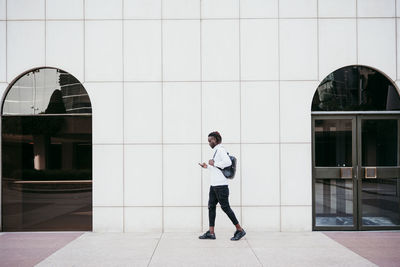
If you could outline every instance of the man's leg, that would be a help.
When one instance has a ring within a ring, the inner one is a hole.
[[[218,203],[218,199],[213,187],[211,186],[210,185],[209,199],[208,203],[209,215],[209,229],[211,234],[214,234],[214,230],[216,214],[216,204]]]
[[[222,210],[227,214],[229,218],[235,226],[238,231],[242,231],[243,230],[238,221],[233,211],[230,206],[229,201],[229,190],[228,186],[223,186],[225,187],[218,188],[218,195],[217,193],[219,203],[220,203]]]

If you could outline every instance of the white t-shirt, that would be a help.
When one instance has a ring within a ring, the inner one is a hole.
[[[222,169],[231,165],[232,163],[224,147],[222,147],[220,143],[213,148],[213,156],[215,153],[214,162],[214,166],[208,165],[207,169],[211,170],[210,171],[210,182],[211,186],[224,185],[228,185],[228,180],[223,174],[221,170],[216,167],[218,167]]]

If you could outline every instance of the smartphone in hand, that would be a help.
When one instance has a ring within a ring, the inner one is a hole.
[[[207,168],[207,164],[205,163],[197,163],[203,168]]]

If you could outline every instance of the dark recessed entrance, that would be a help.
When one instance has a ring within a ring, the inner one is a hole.
[[[357,230],[400,229],[400,99],[396,89],[390,80],[376,70],[362,66],[350,66],[338,70],[329,75],[319,86],[314,96],[312,105],[313,193],[313,230]]]

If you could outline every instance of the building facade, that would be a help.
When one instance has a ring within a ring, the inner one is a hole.
[[[204,231],[208,226],[208,172],[199,167],[198,162],[206,162],[213,156],[207,141],[208,132],[220,131],[226,149],[238,158],[237,176],[230,182],[230,203],[240,222],[247,231],[283,231],[396,229],[400,226],[399,131],[398,80],[400,76],[398,49],[400,2],[396,0],[33,0],[0,0],[0,87],[2,94],[2,165],[1,226],[4,231],[84,230],[100,232],[143,232]],[[215,231],[234,229],[227,217],[218,207]]]

